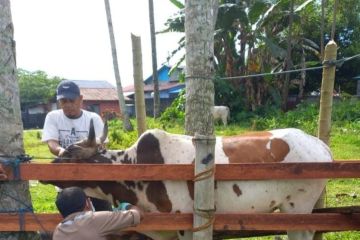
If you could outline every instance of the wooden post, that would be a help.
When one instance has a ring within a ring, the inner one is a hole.
[[[323,68],[323,72],[321,89],[320,102],[320,107],[318,129],[318,137],[327,144],[329,144],[330,135],[331,129],[331,117],[333,98],[334,83],[335,79],[335,75],[336,65],[330,65],[330,66]],[[325,66],[329,61],[335,61],[337,56],[337,44],[332,40],[326,45],[325,50],[324,62]]]
[[[193,140],[195,147],[196,154],[195,159],[194,200],[194,210],[193,233],[193,240],[202,240],[204,239],[211,240],[213,235],[213,227],[215,207],[214,204],[214,176],[215,170],[214,157],[216,137],[212,136],[207,136],[196,134]]]
[[[322,83],[321,87],[320,104],[319,118],[318,127],[318,137],[327,144],[329,145],[330,136],[331,128],[331,117],[333,98],[334,83],[335,79],[335,74],[336,66],[329,64],[331,61],[335,61],[337,57],[337,45],[332,39],[326,46],[325,48],[324,65],[328,67],[323,68]],[[325,203],[326,187],[322,193],[317,203],[316,202],[315,208],[325,208]],[[316,233],[314,240],[322,240],[322,233]]]
[[[134,34],[131,34],[132,43],[133,61],[133,71],[135,91],[135,106],[136,112],[137,126],[138,136],[140,136],[146,129],[146,113],[145,109],[144,90],[143,75],[142,62],[141,39],[139,36],[135,36]]]

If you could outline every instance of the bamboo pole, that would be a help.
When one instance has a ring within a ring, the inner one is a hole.
[[[318,128],[318,137],[329,146],[331,127],[331,118],[333,99],[333,95],[335,76],[336,65],[330,65],[331,61],[335,61],[337,57],[337,44],[332,40],[325,46],[324,65],[327,65],[327,67],[323,68],[322,83],[321,88],[319,117]],[[325,202],[326,188],[325,188],[322,193],[319,199],[315,205],[315,208],[322,208],[325,206]],[[314,238],[316,240],[322,240],[322,233],[317,233]]]
[[[334,86],[336,65],[328,65],[328,67],[323,68],[323,72],[321,89],[320,102],[320,107],[318,127],[318,137],[327,144],[329,144],[331,128],[331,116],[333,100],[333,94]],[[336,60],[337,54],[337,44],[332,40],[326,45],[325,49],[324,64],[326,65],[330,62]]]
[[[144,90],[143,76],[142,61],[141,38],[138,36],[133,35],[135,34],[131,34],[132,43],[133,61],[133,71],[135,91],[135,104],[136,114],[137,126],[138,136],[139,136],[144,132],[146,131],[146,113],[145,109]]]

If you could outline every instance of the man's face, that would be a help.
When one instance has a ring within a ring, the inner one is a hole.
[[[81,112],[82,100],[82,96],[80,96],[75,99],[69,99],[63,98],[65,99],[60,99],[59,102],[60,107],[63,111],[66,116],[70,118],[76,118],[80,116]]]

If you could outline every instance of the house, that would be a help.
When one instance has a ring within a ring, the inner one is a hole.
[[[183,71],[183,68],[179,67],[174,70],[170,76],[169,74],[171,67],[167,65],[163,65],[158,71],[159,90],[160,100],[160,112],[163,112],[173,101],[178,95],[181,90],[185,88],[185,84],[179,82],[179,78]],[[154,86],[152,73],[148,78],[144,80],[144,94],[146,109],[146,113],[149,117],[153,115]],[[134,117],[135,113],[135,94],[134,85],[130,85],[123,88],[123,92],[125,97],[127,98],[126,103],[128,107],[129,114]]]
[[[117,91],[116,87],[106,81],[79,80],[72,80],[80,87],[80,92],[83,97],[83,109],[94,112],[98,113],[101,117],[109,117],[111,118],[116,116],[119,117],[121,113],[120,111],[118,98]]]

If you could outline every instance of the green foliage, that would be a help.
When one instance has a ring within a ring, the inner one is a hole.
[[[319,103],[304,102],[299,104],[295,110],[284,113],[275,109],[271,109],[260,114],[253,115],[249,117],[253,123],[253,127],[258,130],[280,128],[291,127],[303,129],[311,134],[316,135],[318,122],[319,110]],[[358,131],[358,127],[360,120],[360,112],[357,110],[360,109],[360,101],[346,100],[335,101],[333,105],[332,118],[332,124],[341,129],[347,126],[345,129],[350,129]]]
[[[166,109],[161,115],[160,120],[163,124],[170,124],[170,125],[174,123],[183,125],[185,118],[185,89],[182,89],[177,98],[172,102],[171,106]]]
[[[55,96],[56,88],[59,83],[62,80],[58,77],[49,78],[45,72],[40,71],[30,72],[25,70],[19,69],[17,75],[19,81],[20,95],[20,100],[22,108],[29,105],[36,103],[47,103],[51,98]]]

